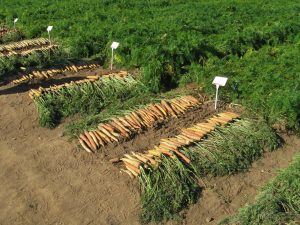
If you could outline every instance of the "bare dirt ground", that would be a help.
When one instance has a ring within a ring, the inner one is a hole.
[[[35,224],[64,225],[68,224],[81,225],[98,225],[139,224],[139,192],[137,180],[131,180],[128,176],[120,174],[119,169],[98,155],[88,154],[77,147],[76,142],[72,143],[68,142],[66,137],[62,137],[63,125],[52,130],[41,128],[38,124],[37,112],[25,89],[18,94],[18,88],[10,87],[8,92],[5,86],[0,88],[0,203],[0,224]],[[249,172],[227,177],[206,179],[199,183],[205,188],[198,202],[183,213],[186,218],[181,221],[169,221],[168,224],[215,224],[220,219],[231,214],[242,205],[253,200],[258,188],[274,176],[279,168],[283,168],[287,166],[295,152],[300,149],[300,140],[292,136],[286,138],[287,144],[280,150],[271,153],[267,153],[263,159],[255,162]],[[195,113],[191,113],[181,122],[171,121],[161,128],[169,133],[164,134],[156,129],[140,134],[135,140],[126,142],[112,153],[104,152],[108,156],[114,156],[124,150],[143,148],[143,143],[153,145],[164,135],[169,135],[178,131],[175,127],[180,127],[202,119],[209,113],[209,109],[204,113],[199,113],[199,117],[195,117]],[[214,218],[210,223],[205,222],[207,217]]]

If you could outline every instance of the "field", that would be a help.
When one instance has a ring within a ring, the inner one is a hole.
[[[0,10],[0,162],[0,176],[2,183],[0,190],[0,224],[210,224],[298,224],[300,203],[297,194],[300,190],[297,173],[299,156],[294,157],[300,148],[300,75],[299,70],[300,36],[299,1],[222,1],[216,0],[205,2],[187,0],[123,1],[53,1],[43,2],[35,0],[3,0],[3,6]],[[226,86],[220,88],[218,107],[214,109],[215,89],[211,82],[216,75],[229,77]],[[109,68],[111,57],[110,45],[114,40],[121,43],[115,51],[113,68]],[[50,42],[46,29],[49,24],[53,26]],[[20,18],[13,29],[14,18]]]

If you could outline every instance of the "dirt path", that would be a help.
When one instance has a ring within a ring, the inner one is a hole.
[[[0,95],[0,178],[1,182],[0,191],[0,224],[118,224],[138,224],[138,215],[139,201],[138,186],[126,176],[120,174],[116,167],[81,151],[76,150],[76,147],[59,136],[63,131],[61,127],[53,130],[44,129],[39,127],[34,106],[25,92],[24,94]]]
[[[90,155],[78,149],[75,144],[69,143],[65,137],[61,137],[63,130],[62,126],[52,130],[39,127],[37,115],[33,104],[26,92],[19,94],[10,93],[4,96],[0,87],[0,94],[0,191],[0,225],[15,224],[72,224],[76,225],[99,224],[111,225],[126,224],[138,224],[139,202],[139,194],[137,181],[130,180],[129,176],[121,175],[116,167],[95,155]],[[216,184],[217,189],[207,188],[203,193],[203,197],[186,212],[186,220],[180,222],[186,224],[206,224],[205,218],[209,216],[215,219],[210,224],[231,213],[237,208],[255,195],[257,187],[261,185],[274,175],[278,167],[286,167],[297,147],[300,148],[300,139],[290,138],[284,152],[279,151],[267,154],[266,158],[256,163],[249,173],[225,178],[214,179],[206,182],[208,186]],[[174,133],[171,123],[164,128]],[[146,133],[141,136],[141,141],[150,135]],[[153,132],[156,141],[161,134]],[[224,202],[226,195],[232,201],[228,203]],[[129,142],[125,148],[129,149],[134,143]],[[193,119],[186,118],[186,123],[190,123]],[[178,222],[171,221],[167,224],[177,224]],[[244,201],[244,195],[248,195]]]

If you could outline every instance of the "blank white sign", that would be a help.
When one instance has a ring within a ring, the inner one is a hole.
[[[47,29],[48,33],[49,32],[53,29],[53,26],[48,26]]]
[[[112,49],[117,49],[119,45],[119,43],[117,42],[113,42],[111,46]]]
[[[213,81],[212,84],[221,86],[225,86],[228,79],[229,78],[225,77],[216,76]]]
[[[14,21],[15,24],[18,20],[18,18],[15,18]]]

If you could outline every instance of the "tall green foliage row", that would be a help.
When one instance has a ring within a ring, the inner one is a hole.
[[[62,41],[72,56],[79,57],[95,57],[106,63],[110,54],[110,42],[117,39],[121,44],[116,56],[116,62],[121,65],[143,67],[145,72],[145,80],[154,91],[158,91],[164,86],[171,87],[177,83],[179,74],[186,71],[185,67],[193,62],[202,63],[211,56],[222,57],[229,54],[243,55],[249,48],[258,49],[265,44],[272,45],[285,42],[299,32],[299,5],[297,0],[292,0],[287,2],[282,0],[278,1],[273,0],[263,1],[254,0],[246,1],[239,0],[229,1],[214,0],[210,1],[178,0],[167,1],[163,0],[144,1],[138,0],[127,1],[121,0],[107,0],[99,1],[95,0],[63,1],[52,0],[48,1],[30,0],[2,0],[2,6],[0,12],[0,18],[11,22],[14,17],[20,17],[18,26],[26,32],[27,37],[47,36],[46,27],[50,24],[54,26],[52,36]]]
[[[231,224],[236,223],[246,225],[266,225],[289,224],[300,224],[300,194],[299,196],[300,188],[300,154],[297,154],[293,161],[288,168],[284,170],[262,189],[257,198],[255,203],[246,206],[240,209],[236,215],[231,218],[223,220],[220,224]]]
[[[53,128],[59,123],[61,119],[75,114],[88,115],[93,115],[97,114],[110,104],[115,104],[118,100],[123,101],[144,92],[145,89],[141,83],[136,81],[133,77],[129,76],[123,79],[111,78],[104,78],[94,82],[85,83],[80,85],[74,85],[67,88],[63,88],[59,90],[41,94],[39,97],[35,97],[34,99],[38,112],[40,125],[44,127]]]
[[[261,113],[271,123],[279,123],[293,129],[300,130],[300,66],[299,62],[300,48],[300,37],[298,42],[272,47],[266,46],[258,51],[248,50],[242,58],[235,56],[231,56],[224,60],[209,60],[204,67],[194,64],[190,68],[190,72],[181,77],[182,84],[194,81],[205,87],[206,91],[213,92],[213,88],[211,81],[215,75],[221,74],[230,78],[227,86],[221,89],[221,95],[226,97],[231,100],[237,100],[248,106],[251,111]]]
[[[180,149],[192,161],[188,165],[179,159],[175,159],[163,157],[159,166],[157,169],[143,169],[139,179],[141,187],[141,213],[140,217],[142,222],[158,222],[172,218],[177,218],[180,211],[197,200],[201,191],[197,183],[197,178],[208,176],[224,176],[247,170],[251,165],[252,162],[262,157],[265,151],[271,151],[277,148],[281,143],[272,129],[263,121],[254,121],[245,119],[236,122],[226,127],[220,127],[210,134],[207,138],[191,147]]]

